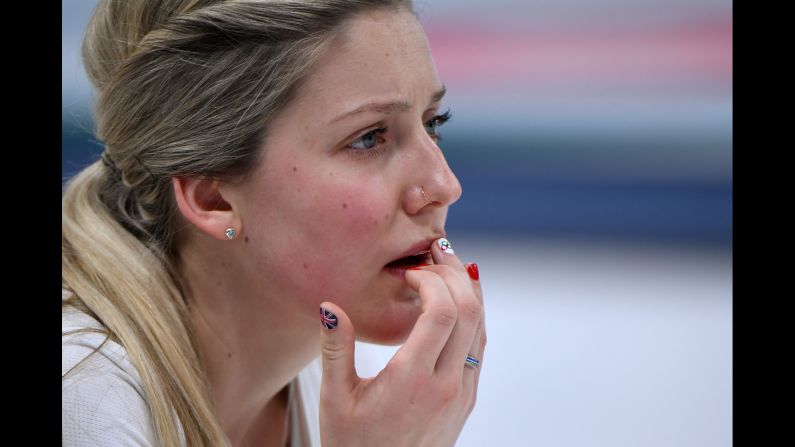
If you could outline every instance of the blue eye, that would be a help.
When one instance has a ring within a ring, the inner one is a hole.
[[[373,156],[382,153],[386,148],[385,144],[387,140],[385,137],[387,131],[386,127],[371,130],[363,134],[352,141],[346,146],[355,156]],[[426,131],[431,138],[437,142],[441,140],[441,136],[438,132],[438,128],[451,119],[451,113],[449,110],[440,115],[436,115],[423,123]]]
[[[386,128],[379,128],[366,133],[361,136],[353,141],[349,146],[350,148],[360,150],[366,150],[374,148],[377,144],[382,143],[386,140],[381,136],[386,132]]]

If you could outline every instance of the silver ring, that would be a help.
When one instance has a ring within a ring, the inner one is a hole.
[[[421,193],[423,197],[428,204],[433,203],[433,202],[428,199],[424,191],[424,189],[425,188],[421,187]]]
[[[465,366],[469,368],[474,369],[478,368],[480,364],[480,360],[476,359],[475,357],[471,356],[468,355],[465,360]]]

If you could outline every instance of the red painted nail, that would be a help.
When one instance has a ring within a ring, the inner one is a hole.
[[[421,267],[427,266],[431,264],[423,263],[422,263],[415,266],[408,268],[408,270],[412,270],[419,269]]]
[[[477,281],[479,280],[479,274],[478,267],[476,263],[470,263],[466,265],[466,267],[468,274],[472,280]]]

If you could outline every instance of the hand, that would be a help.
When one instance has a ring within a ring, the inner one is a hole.
[[[469,276],[465,267],[454,253],[444,252],[435,241],[431,249],[434,264],[406,271],[407,284],[419,294],[422,304],[422,312],[405,343],[376,377],[363,379],[356,374],[354,362],[354,329],[345,312],[333,303],[325,302],[320,306],[335,315],[337,326],[333,329],[321,328],[323,373],[320,396],[320,425],[322,446],[436,447],[453,446],[475,404],[480,368],[471,369],[464,366],[467,354],[482,360],[486,341],[482,292],[479,281]]]

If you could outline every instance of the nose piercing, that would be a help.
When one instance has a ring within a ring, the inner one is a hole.
[[[433,202],[428,199],[424,191],[424,189],[425,188],[421,187],[421,193],[424,199],[428,204],[433,203]]]

